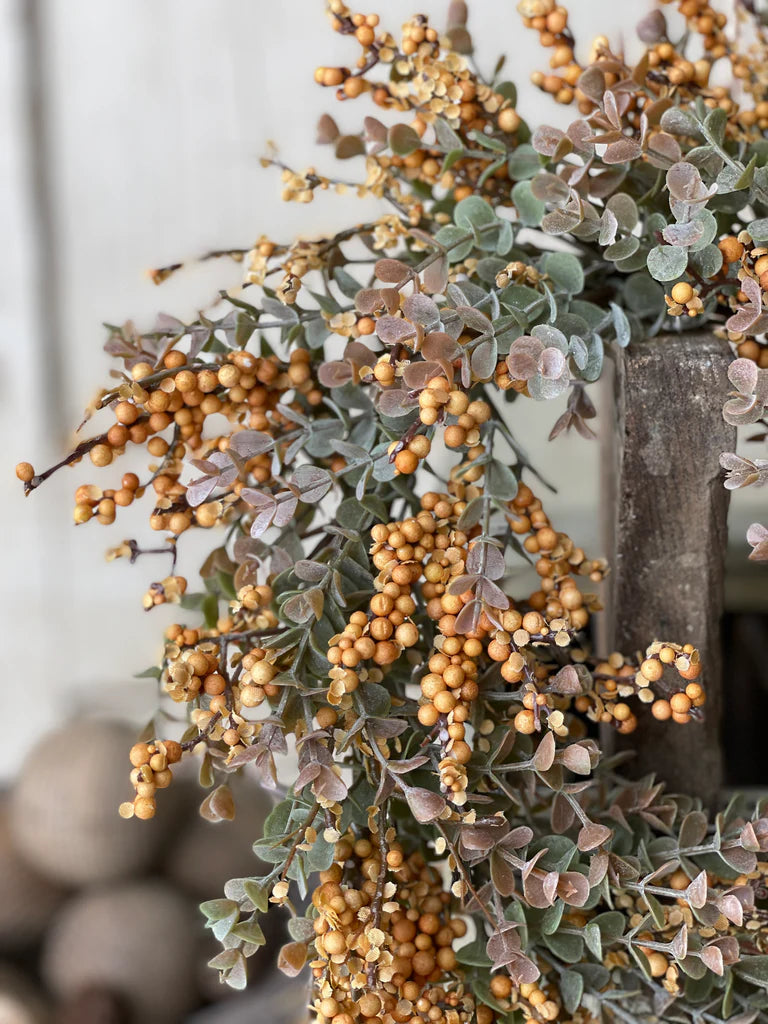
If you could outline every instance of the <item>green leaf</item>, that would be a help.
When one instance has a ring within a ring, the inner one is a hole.
[[[702,277],[709,278],[718,273],[722,266],[723,260],[722,253],[716,244],[707,244],[706,246],[697,251],[691,249],[690,264],[698,273]]]
[[[664,282],[673,280],[683,274],[687,266],[688,260],[687,251],[681,247],[668,245],[663,246],[658,245],[649,252],[647,259],[647,266],[652,278]]]
[[[516,85],[511,81],[504,81],[499,83],[495,87],[495,92],[510,101],[510,105],[513,107],[517,107],[517,101],[518,93]],[[497,70],[501,69],[497,64]]]
[[[754,241],[763,241],[768,240],[768,218],[761,218],[754,220],[748,225],[747,230]]]
[[[622,308],[612,301],[610,305],[612,316],[612,320],[616,336],[616,343],[621,347],[626,347],[629,343],[631,339],[631,330],[629,322],[625,313]]]
[[[287,799],[277,804],[268,815],[264,822],[263,831],[263,837],[266,839],[272,839],[285,836],[289,830],[289,825],[293,804],[293,800]]]
[[[737,963],[733,965],[733,971],[741,978],[759,987],[768,989],[768,955],[746,956]]]
[[[660,123],[661,128],[665,131],[677,135],[695,135],[701,133],[700,125],[697,119],[689,112],[679,107],[671,107],[663,113]]]
[[[518,481],[511,469],[501,461],[493,460],[487,468],[488,492],[495,498],[502,501],[510,501],[516,496],[518,489]]]
[[[434,128],[439,146],[445,151],[449,153],[453,150],[458,150],[463,152],[463,143],[460,137],[448,124],[444,119],[437,118],[434,123]]]
[[[635,254],[640,246],[640,241],[635,235],[627,235],[608,245],[604,250],[604,256],[611,261],[618,261],[629,257]]]
[[[517,183],[512,189],[511,196],[519,218],[523,225],[530,227],[539,227],[546,210],[546,204],[534,196],[531,187],[530,181],[524,180]]]
[[[588,923],[584,930],[584,940],[588,950],[598,961],[602,961],[602,936],[598,925],[593,920]]]
[[[240,909],[236,901],[220,899],[205,902],[200,905],[200,910],[207,917],[206,927],[210,929],[217,940],[222,941],[229,934],[239,917]]]
[[[540,157],[530,144],[523,144],[511,153],[508,160],[508,169],[510,178],[518,182],[533,177],[541,170],[542,164]]]
[[[435,240],[447,250],[448,258],[451,263],[459,262],[466,258],[475,246],[474,238],[467,239],[467,231],[459,226],[449,224],[441,228],[435,236]]]
[[[239,911],[239,906],[236,901],[222,898],[203,902],[199,905],[199,909],[207,919],[208,922],[214,922],[226,919],[234,913]]]
[[[230,934],[234,937],[257,947],[265,945],[266,941],[263,931],[256,918],[239,923],[232,928]]]
[[[364,682],[357,692],[363,710],[368,717],[384,717],[388,715],[391,709],[391,701],[389,692],[384,686],[370,682]]]
[[[649,911],[656,927],[660,929],[665,926],[665,915],[664,910],[658,899],[651,894],[646,892],[643,895]]]
[[[628,309],[641,315],[652,315],[662,309],[663,297],[663,290],[659,285],[649,278],[646,273],[636,273],[627,278],[624,288],[624,300]]]
[[[565,934],[561,932],[550,935],[542,935],[544,944],[558,957],[566,963],[576,963],[582,959],[584,942],[580,935]]]
[[[473,966],[486,968],[490,968],[491,962],[486,951],[487,940],[480,928],[480,934],[473,941],[455,950],[457,961],[466,966]]]
[[[328,870],[333,862],[334,850],[334,844],[327,842],[324,838],[322,834],[318,834],[311,848],[305,855],[305,861],[308,872],[324,871]]]
[[[478,196],[470,196],[457,203],[454,212],[454,223],[458,226],[475,231],[482,227],[496,223],[498,219],[491,206]]]
[[[541,930],[543,934],[550,935],[556,932],[560,925],[565,907],[564,901],[558,899],[554,904],[546,909],[543,915],[541,923]]]
[[[468,134],[468,138],[481,147],[495,152],[506,153],[507,149],[506,145],[500,140],[476,130],[471,130]]]
[[[580,1004],[584,989],[584,979],[578,972],[567,970],[559,977],[559,987],[565,1010],[569,1014],[574,1014]]]
[[[580,260],[573,254],[561,252],[548,254],[542,262],[544,269],[556,286],[572,295],[580,294],[584,287],[584,275]]]
[[[260,912],[267,912],[269,908],[269,898],[270,892],[269,888],[258,879],[252,878],[244,881],[243,885],[244,891],[247,897]]]
[[[406,156],[420,148],[421,144],[421,139],[415,130],[408,125],[402,124],[397,124],[390,128],[388,134],[388,144],[393,153],[399,156]]]
[[[599,928],[602,940],[606,944],[611,944],[621,938],[624,933],[626,920],[623,913],[616,911],[608,911],[596,916],[591,922]]]
[[[602,370],[604,355],[604,347],[602,339],[599,335],[593,332],[585,341],[587,346],[588,356],[587,364],[582,372],[583,379],[589,381],[594,381],[599,378]]]
[[[208,629],[214,629],[218,620],[219,614],[219,598],[215,593],[209,593],[203,599],[201,605],[201,611],[203,615],[205,624]]]
[[[726,127],[728,116],[725,110],[719,107],[714,107],[706,117],[703,123],[703,133],[707,139],[717,146],[722,146],[724,140]]]
[[[449,169],[464,156],[464,148],[457,148],[448,152],[445,157],[442,166],[441,173],[445,173]]]
[[[142,678],[148,678],[159,679],[162,674],[162,669],[158,666],[153,666],[146,669],[141,672],[134,674],[133,678],[139,679]]]

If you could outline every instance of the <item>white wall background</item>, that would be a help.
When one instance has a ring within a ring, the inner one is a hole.
[[[25,501],[12,471],[22,457],[41,469],[64,454],[87,399],[105,379],[110,363],[101,350],[104,320],[149,326],[159,309],[187,318],[221,286],[237,283],[237,269],[224,263],[196,267],[157,289],[146,279],[145,270],[218,247],[247,245],[262,232],[277,238],[331,231],[367,215],[360,201],[325,196],[307,208],[280,204],[278,174],[261,169],[258,160],[273,139],[287,163],[331,168],[331,153],[314,146],[314,127],[319,114],[329,109],[342,127],[357,128],[366,101],[343,107],[312,82],[315,65],[347,63],[356,45],[329,32],[321,0],[129,0],[0,0],[0,435],[4,440],[0,472],[3,671],[5,726],[0,753],[0,777],[8,776],[37,734],[80,707],[107,708],[148,718],[154,699],[151,685],[130,677],[155,659],[166,614],[144,615],[139,601],[148,581],[166,574],[165,562],[105,563],[102,552],[125,537],[141,535],[142,515],[122,515],[110,529],[93,523],[74,532],[70,516],[74,488],[85,480],[110,485],[118,470],[97,471],[87,463],[63,472]],[[549,502],[557,522],[594,546],[598,535],[597,446],[573,438],[548,445],[546,435],[560,408],[527,405],[516,429],[549,476],[559,480],[561,492]],[[521,28],[513,0],[474,0],[472,20],[480,67],[490,69],[500,50],[509,53],[507,72],[521,86],[521,109],[531,120],[544,121],[564,116],[525,84],[540,58],[535,36]],[[646,0],[574,0],[571,20],[583,48],[597,31],[621,39],[648,8]],[[388,0],[381,12],[394,29],[418,9],[443,22],[448,0]],[[753,512],[739,500],[733,529],[740,540]],[[350,176],[359,161],[343,165]]]

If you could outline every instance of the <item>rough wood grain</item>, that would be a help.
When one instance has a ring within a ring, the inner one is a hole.
[[[653,639],[693,643],[701,652],[704,668],[700,679],[707,691],[705,723],[681,726],[656,722],[646,708],[635,734],[617,739],[617,749],[633,748],[639,753],[627,770],[636,777],[652,771],[674,791],[699,795],[710,804],[715,800],[723,778],[720,733],[722,666],[720,643],[728,499],[718,462],[719,452],[735,448],[735,430],[724,422],[720,411],[728,389],[726,370],[731,357],[727,345],[706,332],[659,336],[622,352],[617,362],[615,385],[617,420],[611,450],[612,467],[606,474],[606,507],[611,518],[608,549],[612,567],[608,598],[610,638],[613,648],[627,653],[643,650]]]

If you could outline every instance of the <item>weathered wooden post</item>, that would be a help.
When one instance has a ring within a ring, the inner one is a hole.
[[[618,741],[615,749],[634,748],[638,755],[626,768],[635,777],[653,772],[673,791],[698,795],[709,804],[715,800],[723,778],[720,726],[722,699],[722,663],[720,639],[727,526],[728,492],[724,489],[718,459],[720,451],[735,449],[735,429],[724,422],[721,411],[728,388],[726,370],[731,358],[727,344],[708,333],[665,334],[623,351],[617,359],[615,379],[616,422],[614,435],[606,452],[606,508],[608,516],[608,552],[612,567],[608,592],[609,644],[627,653],[642,650],[654,639],[693,643],[700,650],[703,663],[701,680],[707,691],[704,723],[678,727],[643,714],[636,732]]]

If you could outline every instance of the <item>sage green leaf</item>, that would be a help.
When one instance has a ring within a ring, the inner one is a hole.
[[[588,950],[598,961],[602,961],[602,936],[598,924],[593,920],[588,923],[584,930],[584,940]]]
[[[732,970],[741,978],[759,987],[768,989],[768,955],[744,956],[738,963],[733,965]]]
[[[462,261],[472,250],[475,244],[474,238],[467,238],[467,231],[461,227],[449,224],[441,228],[435,236],[435,241],[444,246],[447,251],[449,262],[453,263]]]
[[[760,218],[750,222],[746,229],[754,241],[763,241],[768,240],[768,218]]]
[[[393,153],[399,156],[406,156],[420,148],[421,144],[421,139],[415,130],[408,125],[402,124],[398,124],[391,127],[388,132],[388,143]]]
[[[580,259],[571,253],[559,252],[547,255],[542,262],[545,270],[557,287],[573,295],[580,293],[584,287],[584,274]]]
[[[566,970],[560,977],[558,983],[563,1004],[565,1009],[568,1014],[574,1014],[580,1004],[584,989],[584,980],[581,974],[571,970]]]
[[[539,156],[530,144],[523,144],[511,153],[508,160],[508,169],[510,178],[518,182],[526,179],[530,179],[542,169],[542,163]]]
[[[659,281],[671,281],[683,274],[687,266],[688,260],[688,255],[685,249],[677,246],[664,246],[658,245],[649,252],[647,259],[647,267],[653,278]]]
[[[531,187],[530,181],[526,180],[517,183],[512,189],[511,196],[519,218],[524,225],[530,227],[539,227],[546,210],[546,204],[534,196]]]
[[[584,946],[583,938],[579,935],[567,934],[560,931],[551,935],[544,934],[542,938],[545,945],[558,957],[566,963],[576,963],[583,958]]]

